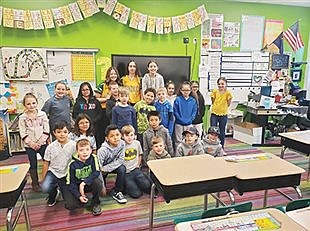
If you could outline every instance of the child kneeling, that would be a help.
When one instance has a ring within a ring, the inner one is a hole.
[[[100,193],[104,190],[103,179],[100,172],[98,160],[96,155],[92,154],[92,149],[89,140],[85,139],[81,139],[77,141],[76,146],[78,157],[73,159],[69,165],[69,171],[67,175],[67,184],[69,184],[69,189],[72,194],[70,198],[68,198],[66,206],[67,209],[72,210],[82,206],[88,202],[88,199],[85,193],[92,192],[93,196],[91,202],[93,216],[101,215],[100,198]]]

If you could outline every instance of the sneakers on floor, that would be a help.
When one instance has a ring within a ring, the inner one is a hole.
[[[101,206],[99,205],[94,205],[92,210],[92,214],[95,216],[97,216],[101,214],[102,213]]]
[[[122,192],[116,192],[118,193],[114,193],[112,197],[114,198],[112,199],[115,199],[118,203],[123,204],[127,203],[127,199],[123,196]]]
[[[48,207],[51,207],[55,205],[61,194],[60,190],[59,189],[58,187],[57,190],[55,198],[52,198],[52,199],[48,197],[47,198],[48,201],[47,202]]]

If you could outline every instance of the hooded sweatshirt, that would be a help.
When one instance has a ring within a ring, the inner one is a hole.
[[[220,140],[218,139],[215,141],[210,140],[208,134],[204,136],[201,142],[203,146],[204,152],[208,154],[215,156],[213,157],[218,157],[223,156],[223,151],[221,143],[220,145]]]
[[[176,150],[176,156],[178,157],[182,156],[197,155],[204,154],[203,146],[202,145],[198,140],[192,145],[188,145],[185,141],[185,139],[183,139],[181,143],[178,146]]]
[[[171,156],[165,149],[163,153],[163,154],[159,156],[160,155],[156,154],[153,150],[151,150],[149,155],[147,159],[147,161],[152,160],[163,159],[167,158],[171,158]]]
[[[100,169],[104,172],[111,172],[118,168],[119,166],[124,165],[125,159],[125,143],[122,139],[116,148],[110,145],[107,141],[104,142],[97,152],[97,157],[98,155]]]
[[[168,129],[169,131],[170,136],[172,137],[173,132],[174,128],[174,120],[173,109],[172,105],[167,101],[169,100],[166,100],[162,103],[158,101],[155,102],[154,105],[156,109],[160,114],[161,118],[161,123],[164,127]]]

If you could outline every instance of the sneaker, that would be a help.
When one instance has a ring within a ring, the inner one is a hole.
[[[95,216],[97,216],[101,214],[102,212],[101,207],[98,203],[98,205],[94,205],[92,210],[92,214]]]
[[[127,199],[123,196],[122,192],[117,192],[119,193],[114,193],[112,197],[114,198],[112,199],[115,199],[118,203],[123,204],[127,203]]]
[[[58,187],[57,189],[56,196],[52,199],[51,200],[48,196],[47,199],[48,200],[47,203],[50,208],[51,207],[55,205],[61,194],[60,190],[59,189]]]

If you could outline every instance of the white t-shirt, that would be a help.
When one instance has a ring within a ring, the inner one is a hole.
[[[139,155],[142,155],[143,153],[141,146],[139,141],[135,140],[130,144],[126,144],[125,147],[125,161],[126,173],[128,173],[138,167],[139,159]]]

